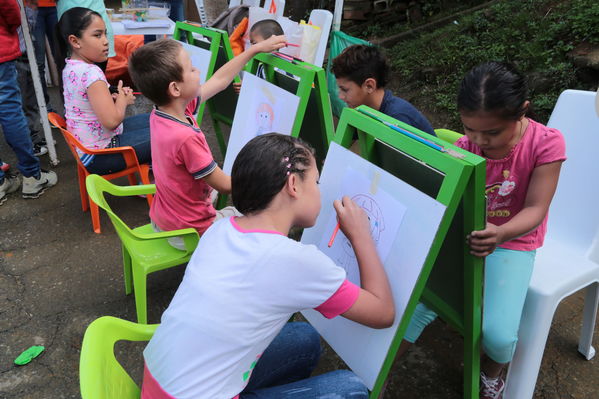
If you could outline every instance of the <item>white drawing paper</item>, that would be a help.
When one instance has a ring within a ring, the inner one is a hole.
[[[400,227],[406,208],[402,203],[391,196],[382,188],[368,180],[364,174],[350,167],[342,180],[341,191],[342,195],[347,195],[365,211],[369,219],[371,236],[376,246],[380,259],[384,263],[391,249],[391,245]],[[347,237],[339,230],[331,247],[327,247],[331,238],[324,235],[318,247],[339,265],[345,269],[349,280],[355,284],[360,285],[360,277],[358,263],[352,246]],[[334,231],[337,221],[336,214],[332,213],[329,218],[325,230]]]
[[[212,53],[207,50],[184,42],[180,42],[183,47],[187,52],[191,59],[192,64],[195,68],[199,70],[200,76],[200,84],[205,84]]]
[[[291,134],[299,103],[299,97],[269,82],[245,72],[233,122],[223,168],[226,174],[230,174],[234,160],[243,146],[254,137],[266,133],[275,132],[287,135]]]
[[[376,201],[382,215],[377,220],[384,220],[384,228],[378,237],[377,250],[380,255],[393,293],[396,315],[394,324],[389,328],[378,330],[367,327],[339,316],[329,320],[313,309],[301,312],[341,358],[364,382],[369,389],[373,388],[401,321],[445,211],[445,206],[415,188],[335,143],[331,143],[320,179],[321,199],[321,212],[314,226],[304,230],[301,243],[315,245],[326,254],[339,254],[339,248],[332,250],[342,236],[338,234],[332,248],[327,247],[336,222],[336,214],[332,203],[346,194],[353,196],[364,194]],[[365,206],[374,207],[373,203],[357,198]]]

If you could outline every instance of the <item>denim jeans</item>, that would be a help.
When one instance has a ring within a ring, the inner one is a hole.
[[[29,62],[27,55],[25,54],[15,60],[19,86],[22,98],[22,107],[30,132],[31,139],[33,144],[37,144],[43,141],[43,134],[41,130],[41,122],[39,110],[31,73]]]
[[[56,7],[39,7],[38,10],[35,28],[33,33],[34,37],[34,41],[35,55],[45,99],[46,103],[49,104],[49,97],[47,91],[45,76],[45,69],[46,49],[45,44],[47,35],[51,50],[54,55],[54,30],[58,20]]]
[[[265,399],[269,398],[284,399],[350,398],[355,399],[368,399],[368,391],[360,379],[353,372],[346,370],[339,370],[312,377],[310,375],[318,363],[321,351],[320,336],[312,326],[307,323],[300,322],[286,323],[281,331],[264,352],[253,371],[248,384],[240,395],[240,399]]]
[[[17,157],[17,167],[23,176],[28,177],[39,175],[40,165],[38,158],[34,156],[29,130],[26,119],[23,113],[21,100],[21,96],[17,81],[17,75],[15,61],[0,63],[0,124],[2,128],[5,140],[15,153]],[[0,180],[4,179],[4,172],[0,171]]]
[[[145,163],[151,163],[151,150],[150,139],[149,114],[140,114],[126,118],[123,122],[123,133],[117,137],[116,147],[125,146],[130,146],[134,149],[140,164]],[[110,154],[108,155],[96,155],[93,159],[86,167],[90,173],[103,174],[114,173],[125,169],[126,164],[121,154]]]

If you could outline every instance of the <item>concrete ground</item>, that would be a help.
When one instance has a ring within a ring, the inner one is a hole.
[[[24,200],[15,192],[0,209],[0,314],[0,398],[80,398],[78,374],[80,349],[84,332],[89,323],[101,316],[110,315],[130,320],[136,320],[134,298],[124,294],[120,241],[106,215],[102,215],[102,235],[93,234],[89,213],[81,212],[75,164],[59,132],[54,130],[60,163],[54,170],[58,173],[59,183],[37,200]],[[441,321],[435,321],[424,333],[419,343],[402,359],[396,361],[392,369],[385,398],[460,398],[462,390],[461,338]],[[535,393],[536,399],[599,399],[599,358],[587,362],[576,351],[584,296],[579,293],[563,301],[557,310],[548,341]],[[148,281],[148,297],[149,321],[155,323],[170,301],[183,275],[184,266],[150,274]],[[135,197],[112,201],[115,211],[132,226],[148,223],[148,208],[145,199]],[[119,343],[116,349],[117,356],[137,381],[141,378],[143,344]],[[40,344],[46,347],[45,353],[26,366],[16,367],[12,361],[27,347]],[[343,367],[342,362],[327,348],[317,372]],[[0,144],[0,157],[15,166],[14,155],[3,140]],[[204,123],[203,128],[210,141],[216,157],[220,158],[210,123]],[[599,345],[598,327],[595,332],[595,346]],[[42,164],[48,165],[48,157],[42,156]],[[147,109],[147,103],[137,109]]]

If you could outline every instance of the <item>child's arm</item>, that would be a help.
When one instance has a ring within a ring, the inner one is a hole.
[[[223,172],[221,168],[217,166],[210,174],[204,177],[205,182],[210,186],[216,190],[221,194],[231,194],[231,177]]]
[[[386,274],[378,255],[370,233],[370,225],[365,212],[348,197],[343,197],[342,201],[334,200],[334,206],[337,212],[341,229],[351,242],[357,258],[360,269],[361,288],[359,297],[349,310],[342,314],[346,318],[373,328],[386,328],[393,324],[395,316],[395,311],[393,298]]]
[[[99,80],[90,85],[87,89],[87,93],[90,104],[93,110],[102,126],[109,130],[114,130],[121,124],[125,116],[126,106],[134,103],[135,97],[132,90],[128,87],[124,87],[121,80],[118,84],[118,92],[115,98],[111,95],[105,81]]]
[[[536,167],[533,171],[528,188],[523,209],[508,222],[500,226],[498,226],[488,223],[484,230],[473,232],[466,238],[471,248],[471,253],[476,256],[483,257],[492,253],[498,245],[524,235],[533,230],[541,224],[547,213],[557,185],[562,162],[553,162]]]
[[[280,49],[286,45],[286,40],[283,34],[278,36],[272,36],[268,39],[252,46],[250,48],[228,62],[215,72],[212,76],[201,88],[201,101],[203,102],[209,99],[227,87],[233,79],[255,55],[261,52],[271,52]]]

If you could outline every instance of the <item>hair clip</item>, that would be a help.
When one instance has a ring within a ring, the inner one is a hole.
[[[285,162],[289,162],[289,157],[284,157],[282,161]]]
[[[287,171],[286,175],[289,176],[290,175],[290,171]]]
[[[288,169],[291,168],[291,163],[287,164],[286,166]]]

